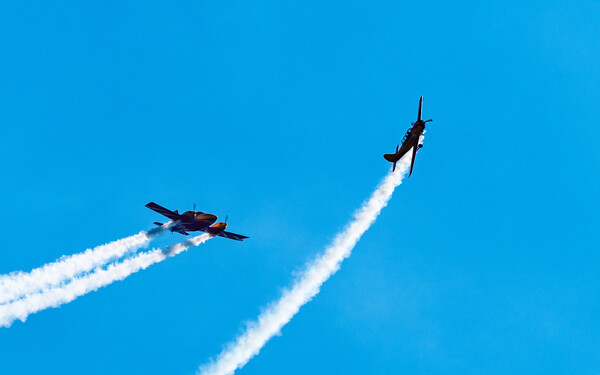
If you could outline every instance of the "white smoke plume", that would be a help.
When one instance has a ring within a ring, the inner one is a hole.
[[[156,249],[141,253],[112,264],[105,268],[96,268],[91,272],[82,276],[74,278],[68,283],[51,288],[42,290],[37,293],[28,295],[23,298],[4,305],[0,305],[0,326],[9,327],[16,318],[24,322],[29,315],[51,307],[56,307],[72,301],[78,297],[125,278],[132,274],[180,253],[191,247],[203,243],[212,238],[211,234],[205,233],[170,247],[164,250]]]
[[[80,274],[106,264],[127,254],[147,246],[153,237],[161,233],[173,223],[170,222],[147,232],[143,231],[134,235],[99,246],[71,256],[65,256],[56,261],[35,269],[30,272],[24,272],[20,271],[0,276],[0,304],[6,303],[43,289],[58,285]]]
[[[248,324],[244,332],[233,341],[229,343],[216,359],[199,368],[199,375],[225,375],[233,374],[235,370],[244,366],[253,356],[257,355],[270,338],[279,333],[282,327],[289,322],[302,306],[308,302],[319,292],[321,285],[331,277],[340,267],[342,261],[350,255],[352,250],[360,238],[375,220],[381,211],[387,204],[397,186],[401,184],[403,178],[410,166],[411,154],[410,151],[399,161],[396,172],[390,172],[380,184],[371,196],[355,214],[354,219],[342,232],[338,234],[331,245],[315,260],[307,265],[305,269],[295,281],[291,288],[285,290],[279,300],[267,306],[255,321]]]

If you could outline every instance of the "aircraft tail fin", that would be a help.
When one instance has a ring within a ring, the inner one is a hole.
[[[422,108],[423,100],[423,96],[420,97],[418,112],[418,116],[417,121],[421,121],[422,119]]]

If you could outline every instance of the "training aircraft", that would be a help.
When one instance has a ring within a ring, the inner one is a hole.
[[[219,236],[235,240],[242,241],[249,237],[225,231],[227,227],[227,217],[225,222],[221,222],[211,225],[217,220],[217,216],[199,211],[195,211],[195,206],[193,211],[187,211],[180,215],[177,210],[172,211],[152,202],[145,205],[148,208],[165,216],[174,222],[170,227],[171,232],[177,232],[187,236],[192,231],[201,231],[209,233],[216,236]],[[163,224],[158,222],[154,222],[155,225],[162,226]]]
[[[425,129],[425,124],[432,121],[431,119],[424,121],[422,119],[422,112],[423,96],[421,96],[419,103],[417,122],[412,123],[412,127],[408,129],[402,141],[402,146],[397,145],[395,154],[385,154],[384,158],[388,161],[393,163],[393,171],[395,170],[396,164],[409,150],[413,150],[409,176],[412,174],[414,164],[417,150],[423,147],[423,145],[419,143],[420,137]]]

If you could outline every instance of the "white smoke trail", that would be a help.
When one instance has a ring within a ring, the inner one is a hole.
[[[246,330],[226,347],[215,360],[199,368],[199,375],[231,375],[235,370],[244,366],[253,356],[257,355],[262,348],[270,338],[279,333],[282,327],[289,322],[302,306],[308,302],[319,292],[321,285],[339,269],[342,261],[350,255],[352,250],[360,238],[376,219],[382,209],[386,206],[396,187],[400,184],[410,165],[411,152],[407,154],[399,161],[396,172],[390,172],[380,184],[372,195],[354,215],[354,220],[340,233],[336,237],[333,242],[322,255],[308,265],[294,283],[290,289],[284,291],[279,300],[269,305],[259,316],[257,320],[247,325]]]
[[[58,285],[77,275],[91,270],[123,256],[128,253],[147,246],[151,239],[172,225],[172,221],[148,232],[143,231],[135,235],[118,240],[69,256],[65,256],[56,261],[35,269],[30,272],[24,272],[20,271],[0,276],[0,304],[6,303],[43,289]]]
[[[28,295],[22,299],[0,306],[0,326],[9,327],[16,318],[24,322],[29,315],[51,307],[56,307],[72,301],[78,297],[125,278],[132,274],[180,253],[191,247],[196,246],[212,238],[211,234],[205,233],[170,247],[165,250],[157,249],[141,253],[116,263],[111,264],[105,268],[97,268],[88,274],[72,279],[69,283],[52,288],[43,290],[38,293]]]

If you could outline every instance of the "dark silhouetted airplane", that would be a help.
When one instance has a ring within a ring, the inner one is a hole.
[[[179,214],[177,210],[172,211],[152,202],[145,205],[150,209],[163,215],[174,222],[170,227],[171,232],[177,232],[186,235],[193,231],[201,231],[209,233],[215,236],[219,236],[235,240],[242,241],[249,237],[225,231],[227,227],[227,217],[225,222],[221,222],[211,225],[217,220],[217,216],[205,213],[199,211],[195,211],[195,204],[194,210]],[[158,222],[153,223],[162,227],[163,224]]]
[[[397,145],[395,154],[385,154],[384,156],[385,160],[393,163],[393,171],[395,170],[396,164],[409,150],[413,150],[409,176],[412,174],[414,164],[417,150],[423,147],[423,145],[419,143],[420,137],[425,129],[425,123],[433,121],[431,120],[422,121],[422,111],[423,97],[421,96],[419,103],[417,122],[412,123],[412,127],[408,129],[402,141],[402,146]]]

